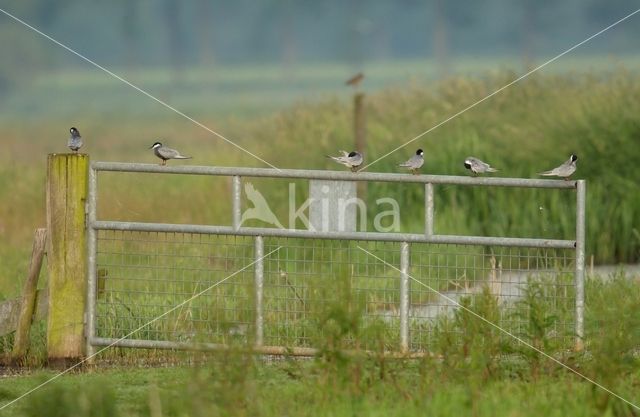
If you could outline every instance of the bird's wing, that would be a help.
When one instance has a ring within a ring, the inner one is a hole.
[[[162,155],[162,156],[170,159],[173,158],[179,157],[180,155],[178,151],[170,148],[162,147],[158,149],[158,153]]]
[[[487,163],[483,161],[479,161],[482,166],[483,167],[485,171],[490,172],[494,172],[494,169]]]
[[[406,162],[399,164],[400,167],[412,167],[417,165],[418,163],[416,156],[412,156],[414,157],[409,158]]]

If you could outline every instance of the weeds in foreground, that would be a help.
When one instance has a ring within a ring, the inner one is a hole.
[[[568,414],[630,416],[636,415],[633,407],[541,357],[537,357],[473,315],[470,310],[492,321],[509,313],[487,289],[461,301],[469,310],[460,309],[436,325],[435,355],[417,359],[396,359],[384,356],[384,344],[377,350],[363,350],[358,342],[368,332],[387,331],[379,322],[369,330],[361,318],[360,302],[346,295],[351,291],[346,283],[339,293],[351,302],[326,304],[318,324],[328,333],[318,356],[311,360],[290,357],[270,358],[251,355],[240,341],[228,350],[204,355],[200,364],[189,371],[183,381],[146,380],[134,406],[123,409],[119,388],[105,378],[94,383],[80,382],[89,375],[67,376],[36,393],[19,409],[24,416],[57,415],[100,416],[106,415],[179,416],[382,415],[422,415],[426,412],[451,415],[537,415],[553,413]],[[632,402],[637,400],[637,348],[640,344],[640,323],[636,313],[640,307],[640,284],[636,281],[618,275],[610,280],[588,280],[587,287],[588,312],[586,316],[587,346],[585,354],[567,353],[562,345],[556,345],[555,313],[544,295],[546,286],[531,285],[517,306],[524,323],[519,336]],[[14,394],[5,388],[0,390],[2,401],[8,401]]]

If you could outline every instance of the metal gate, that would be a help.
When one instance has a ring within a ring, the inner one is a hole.
[[[460,304],[472,306],[474,298],[485,297],[496,302],[495,323],[514,335],[524,334],[528,319],[521,314],[528,298],[544,302],[556,318],[546,331],[549,336],[580,348],[583,338],[585,181],[576,181],[393,174],[191,166],[168,167],[144,164],[93,162],[89,174],[88,227],[89,278],[87,304],[87,355],[99,346],[181,349],[218,349],[240,344],[266,354],[312,355],[334,338],[341,337],[342,347],[414,354],[430,351],[444,332],[455,332],[455,320]],[[410,233],[355,231],[345,232],[241,226],[241,179],[257,177],[333,181],[353,181],[424,184],[424,233]],[[536,188],[576,190],[576,239],[567,240],[437,234],[434,230],[434,186],[445,185]],[[129,222],[96,219],[99,171],[222,176],[231,177],[231,225],[201,225]]]

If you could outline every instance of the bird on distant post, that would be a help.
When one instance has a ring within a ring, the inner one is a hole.
[[[71,127],[70,130],[70,135],[68,141],[68,147],[75,153],[77,153],[80,148],[82,147],[83,143],[83,141],[79,131],[75,127]]]
[[[161,165],[166,165],[166,161],[170,159],[191,159],[191,156],[184,156],[180,154],[177,150],[169,148],[164,146],[160,142],[156,142],[148,149],[153,149],[156,156],[162,160]]]
[[[364,74],[361,72],[359,72],[345,82],[346,85],[351,86],[357,89],[364,78]]]

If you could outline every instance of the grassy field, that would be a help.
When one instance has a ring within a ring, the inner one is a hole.
[[[216,355],[175,355],[171,360],[166,353],[111,350],[104,359],[118,360],[122,368],[93,370],[66,376],[1,413],[5,415],[149,416],[394,415],[638,415],[634,408],[522,347],[461,311],[440,327],[445,330],[433,342],[438,359],[395,361],[380,356],[342,355],[340,349],[366,339],[369,348],[372,334],[342,308],[323,310],[326,337],[313,341],[323,352],[312,360],[269,361],[243,354],[244,345]],[[507,177],[530,177],[563,161],[574,151],[580,157],[577,177],[588,180],[587,256],[599,263],[636,262],[640,259],[640,193],[635,192],[640,181],[640,101],[640,75],[623,69],[604,72],[577,72],[536,75],[500,94],[371,167],[369,171],[391,172],[419,146],[426,151],[425,173],[466,175],[461,162],[469,153],[490,162]],[[261,166],[259,162],[134,92],[114,90],[118,84],[84,72],[44,78],[4,101],[0,127],[5,151],[0,156],[0,295],[4,298],[18,295],[27,267],[33,229],[44,224],[44,171],[47,152],[64,152],[68,127],[75,124],[86,138],[86,150],[94,160],[157,162],[147,147],[158,138],[194,157],[190,165]],[[279,167],[337,169],[324,155],[352,145],[349,93],[337,91],[289,104],[297,88],[329,84],[342,76],[340,70],[313,72],[282,95],[285,83],[274,68],[259,75],[229,71],[224,85],[209,84],[205,73],[188,73],[183,85],[159,93],[164,98]],[[522,337],[631,401],[638,402],[638,364],[640,289],[638,278],[631,280],[618,277],[607,281],[592,278],[587,284],[587,354],[573,353],[556,343],[550,328],[563,312],[551,309],[533,295],[516,315],[526,324]],[[491,190],[468,187],[437,187],[436,192],[436,232],[451,233],[566,238],[574,237],[574,195],[570,192]],[[369,162],[516,78],[516,74],[506,71],[471,77],[463,76],[439,82],[418,79],[385,87],[367,95],[368,145],[366,155]],[[222,224],[229,223],[228,181],[215,179],[105,174],[100,179],[100,219]],[[402,231],[422,231],[421,190],[416,187],[369,186],[369,203],[385,195],[402,202]],[[4,404],[54,374],[46,373],[0,379],[0,399]],[[255,187],[269,198],[278,217],[286,219],[287,182],[254,181]],[[480,296],[464,302],[481,315],[496,319],[500,313],[491,296]],[[154,90],[166,84],[166,73],[149,73],[130,77]],[[35,328],[31,365],[42,363],[43,328]],[[154,363],[197,362],[197,366],[144,369],[137,367],[143,359]],[[272,80],[272,91],[239,88],[261,77]],[[372,78],[382,79],[398,69],[382,68]],[[0,339],[2,351],[8,351],[11,337]]]
[[[452,377],[430,363],[386,363],[384,370],[378,364],[361,361],[357,364],[342,365],[345,369],[326,371],[323,363],[294,361],[266,364],[244,358],[232,357],[223,359],[250,362],[245,369],[232,369],[215,359],[199,370],[179,368],[140,370],[121,369],[64,377],[3,414],[21,416],[177,416],[324,416],[451,415],[498,416],[567,416],[634,415],[631,407],[619,400],[597,391],[590,384],[569,375],[539,376],[532,380],[518,378],[470,377],[463,371]],[[10,388],[3,388],[1,395],[5,399],[23,391],[53,375],[53,373],[41,373],[30,377],[15,378]],[[630,386],[638,383],[637,376],[625,376],[615,388],[628,398],[636,398]]]
[[[511,416],[566,415],[601,416],[637,416],[637,409],[501,334],[468,314],[459,311],[453,320],[462,332],[452,339],[442,339],[434,351],[439,357],[397,361],[377,354],[367,358],[362,352],[345,355],[340,351],[347,339],[361,335],[361,329],[339,314],[331,318],[334,329],[345,329],[324,340],[319,357],[303,360],[290,358],[272,359],[246,355],[241,344],[228,351],[212,354],[176,354],[160,368],[140,368],[141,356],[121,356],[117,367],[101,367],[66,375],[2,411],[2,415],[29,416],[267,416],[438,415]],[[586,317],[587,353],[575,353],[555,347],[544,334],[536,341],[534,330],[552,315],[548,309],[530,309],[531,342],[564,363],[633,403],[640,401],[637,389],[639,382],[637,347],[640,342],[640,323],[636,312],[640,305],[640,276],[632,280],[619,274],[604,280],[592,276],[587,285],[588,308]],[[46,371],[24,376],[0,378],[0,407],[56,374]],[[492,308],[486,302],[469,304],[474,311],[490,319]],[[157,364],[164,361],[149,351],[148,360]],[[177,366],[181,361],[195,364]]]
[[[637,145],[640,132],[638,93],[640,76],[629,71],[570,73],[532,76],[370,167],[368,171],[397,172],[396,164],[411,155],[418,146],[426,150],[425,173],[466,175],[461,160],[471,154],[487,160],[500,169],[500,176],[531,177],[566,160],[572,151],[579,155],[577,178],[588,180],[587,225],[587,255],[597,263],[637,262],[640,257],[640,193],[632,192],[640,180],[640,149]],[[237,166],[262,166],[256,160],[133,91],[120,91],[113,82],[87,72],[44,79],[6,101],[0,126],[5,151],[0,156],[0,297],[17,295],[26,269],[33,230],[44,223],[44,171],[47,152],[64,152],[68,126],[77,124],[86,139],[85,149],[94,160],[156,162],[148,147],[157,138],[195,157],[191,164]],[[246,73],[226,73],[226,92],[222,100],[194,73],[186,77],[189,87],[173,89],[165,99],[185,103],[199,91],[216,105],[207,112],[206,99],[194,101],[192,109],[199,120],[280,167],[324,169],[340,169],[323,155],[352,146],[351,115],[348,93],[333,93],[299,102],[272,113],[241,113],[239,109],[248,105],[232,93],[233,85],[256,80]],[[545,192],[538,190],[491,190],[452,186],[436,188],[436,232],[509,236],[573,238],[575,200],[571,192]],[[515,78],[514,73],[502,72],[483,76],[453,78],[439,83],[417,80],[376,91],[367,97],[368,145],[365,155],[370,162]],[[219,179],[105,174],[101,179],[100,217],[105,219],[222,224],[230,222],[228,201],[219,198],[212,204],[212,195],[228,195],[229,182]],[[369,188],[369,208],[378,197],[393,197],[402,203],[402,231],[422,231],[422,192],[419,187],[375,185]],[[271,206],[281,219],[287,219],[287,183],[255,180],[254,184],[271,202]],[[142,78],[152,86],[162,85],[164,74],[150,74]],[[263,72],[266,79],[275,79],[275,90],[280,91],[275,70]],[[315,83],[322,74],[313,71],[306,82]],[[226,96],[231,113],[218,117],[225,104]],[[395,74],[383,66],[378,79]],[[299,187],[299,199],[304,198],[305,190]],[[327,73],[338,79],[338,69]],[[274,97],[272,108],[282,107]],[[48,117],[44,112],[46,106],[53,108]]]

